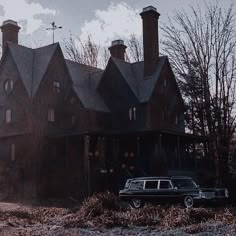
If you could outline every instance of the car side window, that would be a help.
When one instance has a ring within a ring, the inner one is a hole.
[[[158,181],[146,181],[145,185],[145,189],[157,189],[158,185]]]
[[[160,182],[159,189],[171,189],[172,187],[170,181],[165,180],[161,180]]]
[[[133,190],[142,190],[143,189],[144,181],[132,181],[129,188]]]

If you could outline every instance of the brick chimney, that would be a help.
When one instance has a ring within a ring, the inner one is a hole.
[[[7,44],[7,42],[11,42],[17,44],[18,44],[18,33],[20,29],[20,28],[16,22],[12,20],[8,20],[4,21],[2,26],[0,27],[2,31],[2,46],[3,52]]]
[[[122,40],[114,40],[116,41],[112,41],[112,43],[111,47],[109,47],[110,52],[111,56],[121,60],[125,61],[125,51],[127,47],[124,45],[124,41]]]
[[[159,55],[159,47],[158,26],[158,20],[160,15],[157,11],[155,7],[151,6],[147,6],[149,7],[144,8],[142,13],[139,14],[141,15],[143,22],[143,36],[144,56],[144,77],[147,77],[153,75],[156,69]]]

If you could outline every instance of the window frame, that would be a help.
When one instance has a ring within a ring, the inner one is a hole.
[[[173,189],[173,186],[171,181],[167,179],[162,179],[160,180],[159,181],[158,186],[158,190],[169,190]],[[171,187],[172,188],[160,188],[161,181],[162,182],[169,182],[169,183]]]
[[[159,180],[158,179],[155,179],[151,180],[145,180],[144,185],[144,190],[158,190],[159,182]],[[157,182],[157,188],[150,188],[146,189],[146,183],[148,182]]]
[[[9,94],[14,88],[14,81],[11,79],[6,79],[3,85],[3,86],[5,93]]]
[[[49,108],[48,111],[48,122],[55,122],[55,110],[53,108]]]
[[[62,93],[61,92],[61,83],[58,81],[54,80],[53,83],[53,91],[58,94]]]

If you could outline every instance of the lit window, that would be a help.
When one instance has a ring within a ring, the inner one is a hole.
[[[133,107],[133,119],[136,120],[136,109],[137,108]]]
[[[129,109],[129,120],[131,121],[132,120],[136,120],[136,108],[134,107],[130,108]]]
[[[132,118],[132,108],[129,108],[129,119],[131,122]]]
[[[7,123],[11,123],[12,119],[12,114],[11,109],[7,109],[5,112],[5,122]]]
[[[11,161],[15,161],[15,157],[16,149],[15,144],[11,144],[10,147],[10,157]]]
[[[13,89],[14,85],[14,82],[11,80],[9,79],[5,81],[4,85],[4,89],[6,93],[10,93]]]
[[[54,92],[59,93],[60,93],[60,82],[56,81],[53,81],[53,84]]]
[[[54,110],[55,109],[49,109],[48,112],[48,121],[50,122],[54,122],[55,121]]]

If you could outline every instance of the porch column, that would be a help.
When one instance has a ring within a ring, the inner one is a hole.
[[[194,169],[198,168],[197,166],[196,153],[196,149],[195,151],[196,147],[195,144],[195,140],[193,140],[193,151],[194,165]]]
[[[86,135],[84,138],[84,160],[85,166],[84,164],[85,169],[84,167],[85,176],[87,180],[87,193],[90,197],[91,193],[91,183],[90,162],[89,152],[90,140],[91,140],[90,136]]]
[[[162,135],[160,132],[159,137],[159,152],[160,154],[159,159],[162,158]]]
[[[178,163],[178,167],[180,170],[182,165],[181,164],[180,151],[180,140],[178,135],[177,138],[177,155]]]
[[[139,164],[140,158],[140,138],[138,135],[137,140],[136,154],[137,161]]]

